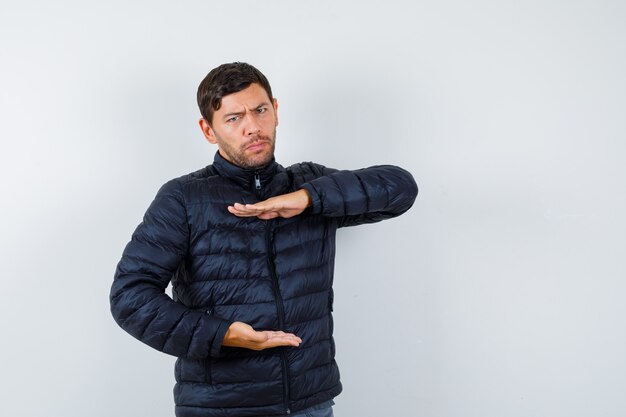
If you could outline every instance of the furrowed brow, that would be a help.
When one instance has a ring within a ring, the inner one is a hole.
[[[243,112],[230,112],[223,115],[222,118],[225,119],[229,118],[233,116],[241,116],[245,113]]]

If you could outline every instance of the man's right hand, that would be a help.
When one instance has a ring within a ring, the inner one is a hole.
[[[300,214],[308,207],[312,205],[312,199],[308,192],[304,188],[297,191],[269,198],[269,199],[253,204],[247,204],[235,203],[227,208],[230,213],[240,217],[248,217],[255,216],[261,219],[266,220],[272,219],[278,217],[289,218]]]
[[[248,324],[241,322],[233,322],[230,326],[226,333],[222,344],[223,346],[240,347],[259,351],[260,350],[281,346],[291,346],[298,347],[302,341],[300,338],[293,334],[280,331],[256,331]]]

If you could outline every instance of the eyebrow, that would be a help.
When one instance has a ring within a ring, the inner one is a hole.
[[[224,120],[225,119],[234,116],[240,116],[244,114],[245,113],[241,111],[239,112],[230,112],[223,115]],[[270,103],[266,101],[265,101],[253,108],[256,109],[257,109],[261,107],[268,106],[270,105]]]
[[[244,112],[231,112],[223,115],[222,118],[224,119],[228,118],[232,116],[239,116],[244,114]]]

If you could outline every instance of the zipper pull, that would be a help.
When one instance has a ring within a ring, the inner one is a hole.
[[[261,189],[261,183],[260,178],[258,173],[255,173],[254,179],[255,181],[255,187],[257,190]]]

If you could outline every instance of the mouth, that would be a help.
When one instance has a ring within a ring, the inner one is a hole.
[[[265,141],[255,141],[247,147],[246,146],[246,150],[254,152],[259,151],[263,149],[268,146],[269,146],[269,143]]]

